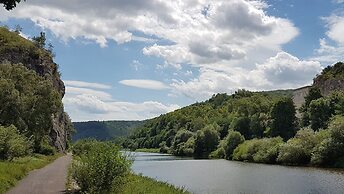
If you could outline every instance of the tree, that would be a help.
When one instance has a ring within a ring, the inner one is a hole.
[[[302,116],[301,120],[302,122],[302,126],[308,126],[310,123],[310,116],[308,111],[310,103],[314,100],[316,100],[323,97],[319,88],[315,87],[311,87],[308,94],[305,98],[305,103],[301,106],[300,111],[302,112]]]
[[[246,138],[244,139],[249,139],[251,137],[250,128],[250,119],[247,117],[239,117],[239,118],[233,121],[232,126],[233,130],[240,132],[240,134],[241,134]]]
[[[33,71],[27,69],[21,65],[0,64],[0,125],[6,126],[15,125],[20,132],[25,134],[28,137],[33,137],[35,151],[39,152],[45,136],[49,134],[53,126],[52,119],[52,115],[58,111],[62,107],[61,97],[58,92],[53,87],[51,83],[38,75]]]
[[[271,111],[271,115],[272,121],[271,125],[270,134],[273,137],[280,136],[285,140],[286,140],[294,136],[296,131],[296,118],[295,114],[296,112],[295,107],[291,98],[283,98],[274,104]]]
[[[45,32],[40,32],[40,36],[34,36],[32,39],[36,46],[43,49],[44,47],[45,49],[46,43],[46,36]]]
[[[224,140],[224,145],[223,145],[225,153],[225,158],[228,159],[232,159],[232,154],[236,147],[245,141],[245,139],[239,132],[235,131],[230,131],[228,135]]]
[[[217,146],[219,143],[219,135],[217,131],[215,129],[213,125],[207,125],[201,130],[196,133],[194,149],[194,155],[195,157],[204,158],[208,157],[209,153],[210,153],[215,150]]]
[[[17,4],[21,2],[21,0],[0,0],[0,3],[3,4],[4,4],[4,8],[8,10],[10,10],[14,9],[17,5]]]
[[[336,165],[336,163],[343,159],[344,155],[344,116],[335,116],[330,123],[329,128],[325,131],[328,131],[328,137],[324,139],[321,143],[317,145],[312,154],[311,163],[317,165]]]
[[[314,130],[318,130],[322,128],[323,129],[327,128],[327,125],[329,120],[331,116],[331,112],[330,105],[328,100],[324,98],[321,98],[317,100],[313,100],[310,104],[309,110],[310,114],[310,118],[311,128]]]

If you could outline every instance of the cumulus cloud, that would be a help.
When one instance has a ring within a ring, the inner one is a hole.
[[[330,16],[322,19],[325,21],[327,29],[326,33],[327,37],[319,40],[319,48],[315,50],[315,55],[310,59],[319,61],[325,64],[326,65],[330,65],[339,61],[343,61],[344,51],[344,16],[336,15],[332,15]]]
[[[124,84],[123,85],[140,88],[156,90],[164,90],[169,88],[168,86],[163,83],[159,81],[154,80],[138,79],[134,79],[130,80],[122,80],[118,83]]]
[[[260,90],[283,89],[287,89],[301,87],[310,84],[314,76],[321,71],[322,68],[320,63],[316,61],[305,61],[284,52],[279,52],[277,55],[268,59],[263,64],[256,64],[256,68],[249,70],[240,67],[218,70],[205,67],[201,68],[199,77],[188,81],[180,81],[176,80],[171,85],[173,88],[172,94],[181,94],[196,100],[204,100],[210,97],[212,94],[226,92],[231,93],[238,89],[247,89],[255,91]]]
[[[159,102],[153,101],[147,101],[139,103],[128,102],[115,100],[110,93],[103,91],[104,89],[108,89],[107,85],[99,84],[97,83],[87,84],[83,82],[81,84],[77,81],[68,81],[66,85],[66,93],[63,102],[66,110],[70,115],[73,121],[102,120],[143,120],[148,118],[152,118],[160,115],[174,110],[180,108],[178,105],[172,104],[163,104]],[[81,87],[73,87],[69,85],[78,85]],[[95,87],[96,85],[97,89],[87,88],[88,87]]]
[[[298,35],[299,31],[290,20],[269,15],[266,11],[267,6],[263,0],[217,0],[213,1],[199,0],[153,0],[149,1],[135,0],[120,0],[110,1],[102,0],[95,2],[90,0],[56,1],[36,0],[19,7],[13,11],[0,13],[0,18],[11,17],[29,19],[42,28],[51,30],[56,36],[66,41],[80,37],[97,42],[100,46],[105,47],[110,39],[120,44],[131,41],[143,41],[147,43],[141,52],[147,56],[154,56],[163,59],[164,63],[157,66],[158,70],[173,66],[179,72],[183,65],[190,65],[200,71],[191,80],[173,80],[169,86],[161,82],[153,80],[123,80],[119,83],[129,86],[156,90],[171,89],[171,95],[184,95],[194,99],[204,99],[217,92],[232,92],[239,88],[244,88],[253,90],[272,89],[301,86],[309,82],[320,67],[319,63],[312,61],[304,61],[283,52],[281,48],[283,44],[287,43]],[[99,101],[110,100],[104,93],[97,93],[88,89],[88,95],[78,96],[79,100],[89,98],[89,102],[98,104],[97,111],[107,111]],[[328,35],[339,40],[336,29]],[[151,37],[165,41],[157,42],[143,37]],[[164,110],[170,110],[172,106],[165,105]],[[145,35],[141,38],[133,32]],[[289,75],[293,80],[287,79]],[[114,107],[120,107],[118,103]]]

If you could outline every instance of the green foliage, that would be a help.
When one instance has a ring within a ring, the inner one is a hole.
[[[28,172],[32,171],[32,170],[41,168],[55,160],[58,156],[58,155],[49,156],[45,156],[37,154],[34,155],[21,158],[16,158],[11,161],[0,161],[0,192],[1,194],[6,192],[7,190],[16,185],[17,182],[21,179],[26,176]]]
[[[344,157],[344,116],[337,116],[332,119],[328,129],[325,131],[328,131],[329,135],[321,141],[321,143],[316,146],[312,154],[311,163],[315,165],[329,165],[327,166],[333,165],[337,162],[342,158]]]
[[[232,122],[232,126],[233,130],[240,132],[240,134],[241,134],[247,139],[249,139],[251,135],[250,130],[250,118],[246,117],[240,117],[236,119]]]
[[[181,188],[177,188],[167,183],[159,182],[154,179],[138,175],[130,175],[128,179],[127,184],[125,184],[124,188],[121,192],[121,194],[135,194],[133,193],[142,194],[185,194],[190,193]]]
[[[339,62],[332,66],[327,66],[327,67],[323,69],[322,73],[315,78],[316,83],[317,82],[334,79],[343,79],[344,77],[344,63],[340,62]]]
[[[234,150],[233,157],[234,160],[245,161],[261,163],[272,163],[270,164],[276,163],[276,161],[281,145],[283,145],[283,139],[279,137],[275,137],[277,138],[269,138],[257,139],[247,140],[243,143],[241,144]]]
[[[50,82],[39,76],[34,72],[27,69],[21,65],[0,64],[0,125],[7,126],[12,124],[16,126],[19,131],[29,137],[33,137],[35,151],[39,151],[42,142],[45,135],[48,135],[52,127],[52,121],[51,116],[59,110],[62,106],[61,97],[57,91],[55,90]]]
[[[79,150],[73,153],[82,153],[78,155],[78,159],[73,161],[72,166],[72,175],[73,179],[77,182],[80,187],[82,192],[89,193],[103,193],[120,192],[123,188],[123,186],[127,180],[130,170],[131,163],[125,155],[121,153],[119,147],[109,142],[85,141],[78,144],[78,149],[87,148],[84,150]],[[88,144],[84,146],[79,144],[83,143]]]
[[[310,123],[309,108],[310,103],[314,100],[316,100],[323,97],[321,93],[319,88],[315,87],[311,87],[308,94],[305,98],[305,103],[301,106],[300,111],[302,114],[302,120],[301,125],[304,126],[308,126]]]
[[[207,158],[212,151],[214,151],[219,143],[219,135],[214,125],[206,125],[202,130],[198,131],[197,131],[194,142],[194,156],[200,158]]]
[[[286,140],[294,136],[296,129],[296,118],[295,114],[296,112],[294,104],[291,98],[284,98],[275,103],[271,111],[271,115],[272,121],[271,125],[270,134],[273,138],[279,136]]]
[[[223,141],[220,150],[223,149],[225,158],[228,159],[232,159],[232,156],[233,152],[236,148],[239,145],[245,141],[245,139],[239,132],[235,131],[230,131],[226,138]]]
[[[87,122],[74,122],[74,127],[76,131],[72,136],[72,140],[75,142],[79,140],[80,139],[89,138],[93,138],[99,140],[110,140],[114,138],[121,137],[125,137],[129,135],[133,130],[135,128],[140,126],[144,124],[144,122],[140,121],[89,121]]]
[[[172,144],[171,149],[172,154],[179,156],[192,156],[193,152],[194,152],[193,148],[194,146],[194,142],[193,133],[184,129],[180,130],[179,130],[175,136]]]
[[[312,154],[314,147],[318,145],[322,140],[326,136],[325,131],[315,132],[311,129],[307,128],[305,129],[299,130],[294,138],[290,139],[287,143],[282,146],[281,146],[279,155],[277,161],[284,164],[293,165],[302,165],[309,164]]]
[[[331,116],[331,110],[330,105],[328,100],[323,98],[319,98],[321,99],[313,100],[310,104],[309,108],[310,120],[311,128],[314,130],[322,129],[326,128],[329,120]]]
[[[36,37],[35,35],[32,39],[35,45],[40,48],[45,48],[46,44],[46,37],[45,32],[40,32],[40,35]]]
[[[10,159],[10,160],[16,157],[20,157],[31,154],[32,149],[31,151],[32,142],[28,140],[25,136],[20,134],[18,130],[12,125],[8,127],[6,127],[0,126],[0,159],[5,160]]]
[[[289,96],[291,91],[265,92],[252,92],[244,90],[238,90],[234,95],[220,94],[215,95],[207,101],[194,104],[150,120],[146,121],[144,125],[136,129],[121,146],[135,150],[137,148],[161,148],[162,151],[180,155],[191,152],[194,147],[194,156],[199,157],[206,157],[214,148],[204,151],[203,143],[205,143],[203,128],[209,125],[213,125],[213,130],[217,132],[220,140],[225,138],[230,130],[234,129],[244,134],[247,139],[256,138],[265,136],[264,132],[270,124],[270,114],[272,106],[285,95]],[[187,142],[183,141],[175,142],[175,137],[182,129],[194,133],[194,137]],[[191,146],[195,141],[195,147]]]

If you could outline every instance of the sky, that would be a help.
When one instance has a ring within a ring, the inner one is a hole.
[[[55,62],[59,64],[61,74],[66,87],[66,94],[63,99],[65,110],[74,121],[103,120],[141,120],[155,117],[193,103],[203,101],[218,93],[226,93],[230,94],[239,89],[255,91],[296,88],[311,84],[313,79],[324,67],[343,60],[344,52],[344,0],[157,0],[100,0],[96,1],[86,0],[29,0],[21,3],[12,11],[0,10],[0,25],[5,25],[12,29],[19,24],[23,29],[21,35],[28,38],[36,36],[42,31],[47,33],[47,42],[54,45]]]

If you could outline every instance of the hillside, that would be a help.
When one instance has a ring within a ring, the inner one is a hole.
[[[129,135],[133,130],[135,128],[141,126],[145,122],[141,121],[90,121],[86,122],[74,122],[75,132],[72,136],[72,139],[74,142],[80,139],[89,138],[93,138],[99,140],[107,140],[112,139],[118,137],[125,137]]]
[[[39,79],[34,77],[37,75],[44,79],[58,94],[58,100],[59,104],[62,104],[62,99],[65,93],[65,87],[60,77],[60,74],[58,70],[58,65],[53,61],[52,52],[45,48],[45,35],[43,32],[40,37],[35,37],[37,41],[31,41],[20,36],[18,32],[13,32],[3,27],[0,27],[0,65],[8,65],[3,67],[4,71],[11,69],[11,66],[19,65],[26,68],[22,70],[16,70],[34,79]],[[45,128],[47,134],[43,135],[48,138],[49,144],[55,147],[62,152],[66,150],[71,131],[72,131],[72,125],[68,116],[64,111],[63,106],[59,106],[56,110],[53,111],[48,120],[41,119],[41,122],[46,122],[50,125]],[[22,120],[27,120],[26,122],[20,121],[17,127],[18,127],[25,131],[30,125],[34,125],[34,123],[30,124],[32,120],[26,113],[34,112],[34,105],[31,107],[27,107],[27,110],[23,109],[21,116],[17,113],[7,113],[12,114],[12,118],[18,117]],[[13,73],[8,75],[8,78],[15,83],[22,84],[19,75],[16,78]],[[19,92],[20,96],[24,92],[30,92],[28,91],[22,91],[20,85],[15,88],[15,92]],[[0,124],[6,126],[15,123],[8,123],[9,120],[4,119]],[[29,95],[39,95],[43,91],[35,91],[37,92]],[[32,71],[36,75],[33,75],[25,71]],[[0,117],[4,117],[7,115],[0,115]],[[20,106],[24,107],[23,104]]]
[[[344,111],[344,99],[343,84],[327,86],[328,80],[332,83],[339,83],[343,81],[344,69],[344,63],[338,63],[333,66],[325,68],[323,72],[316,77],[312,87],[304,87],[300,89],[264,92],[252,92],[244,90],[240,90],[231,95],[225,94],[214,95],[207,101],[191,105],[147,121],[143,126],[136,129],[123,144],[123,146],[134,150],[138,148],[160,148],[160,151],[183,156],[190,156],[204,158],[214,157],[268,163],[282,163],[322,165],[333,165],[343,157],[342,144],[337,144],[341,137],[329,137],[336,134],[333,130],[342,130],[341,126],[343,121]],[[300,117],[296,117],[297,110],[294,102],[300,109],[298,113]],[[339,151],[333,152],[329,149],[336,149]],[[309,145],[299,145],[304,143]],[[300,158],[292,158],[297,156]]]

